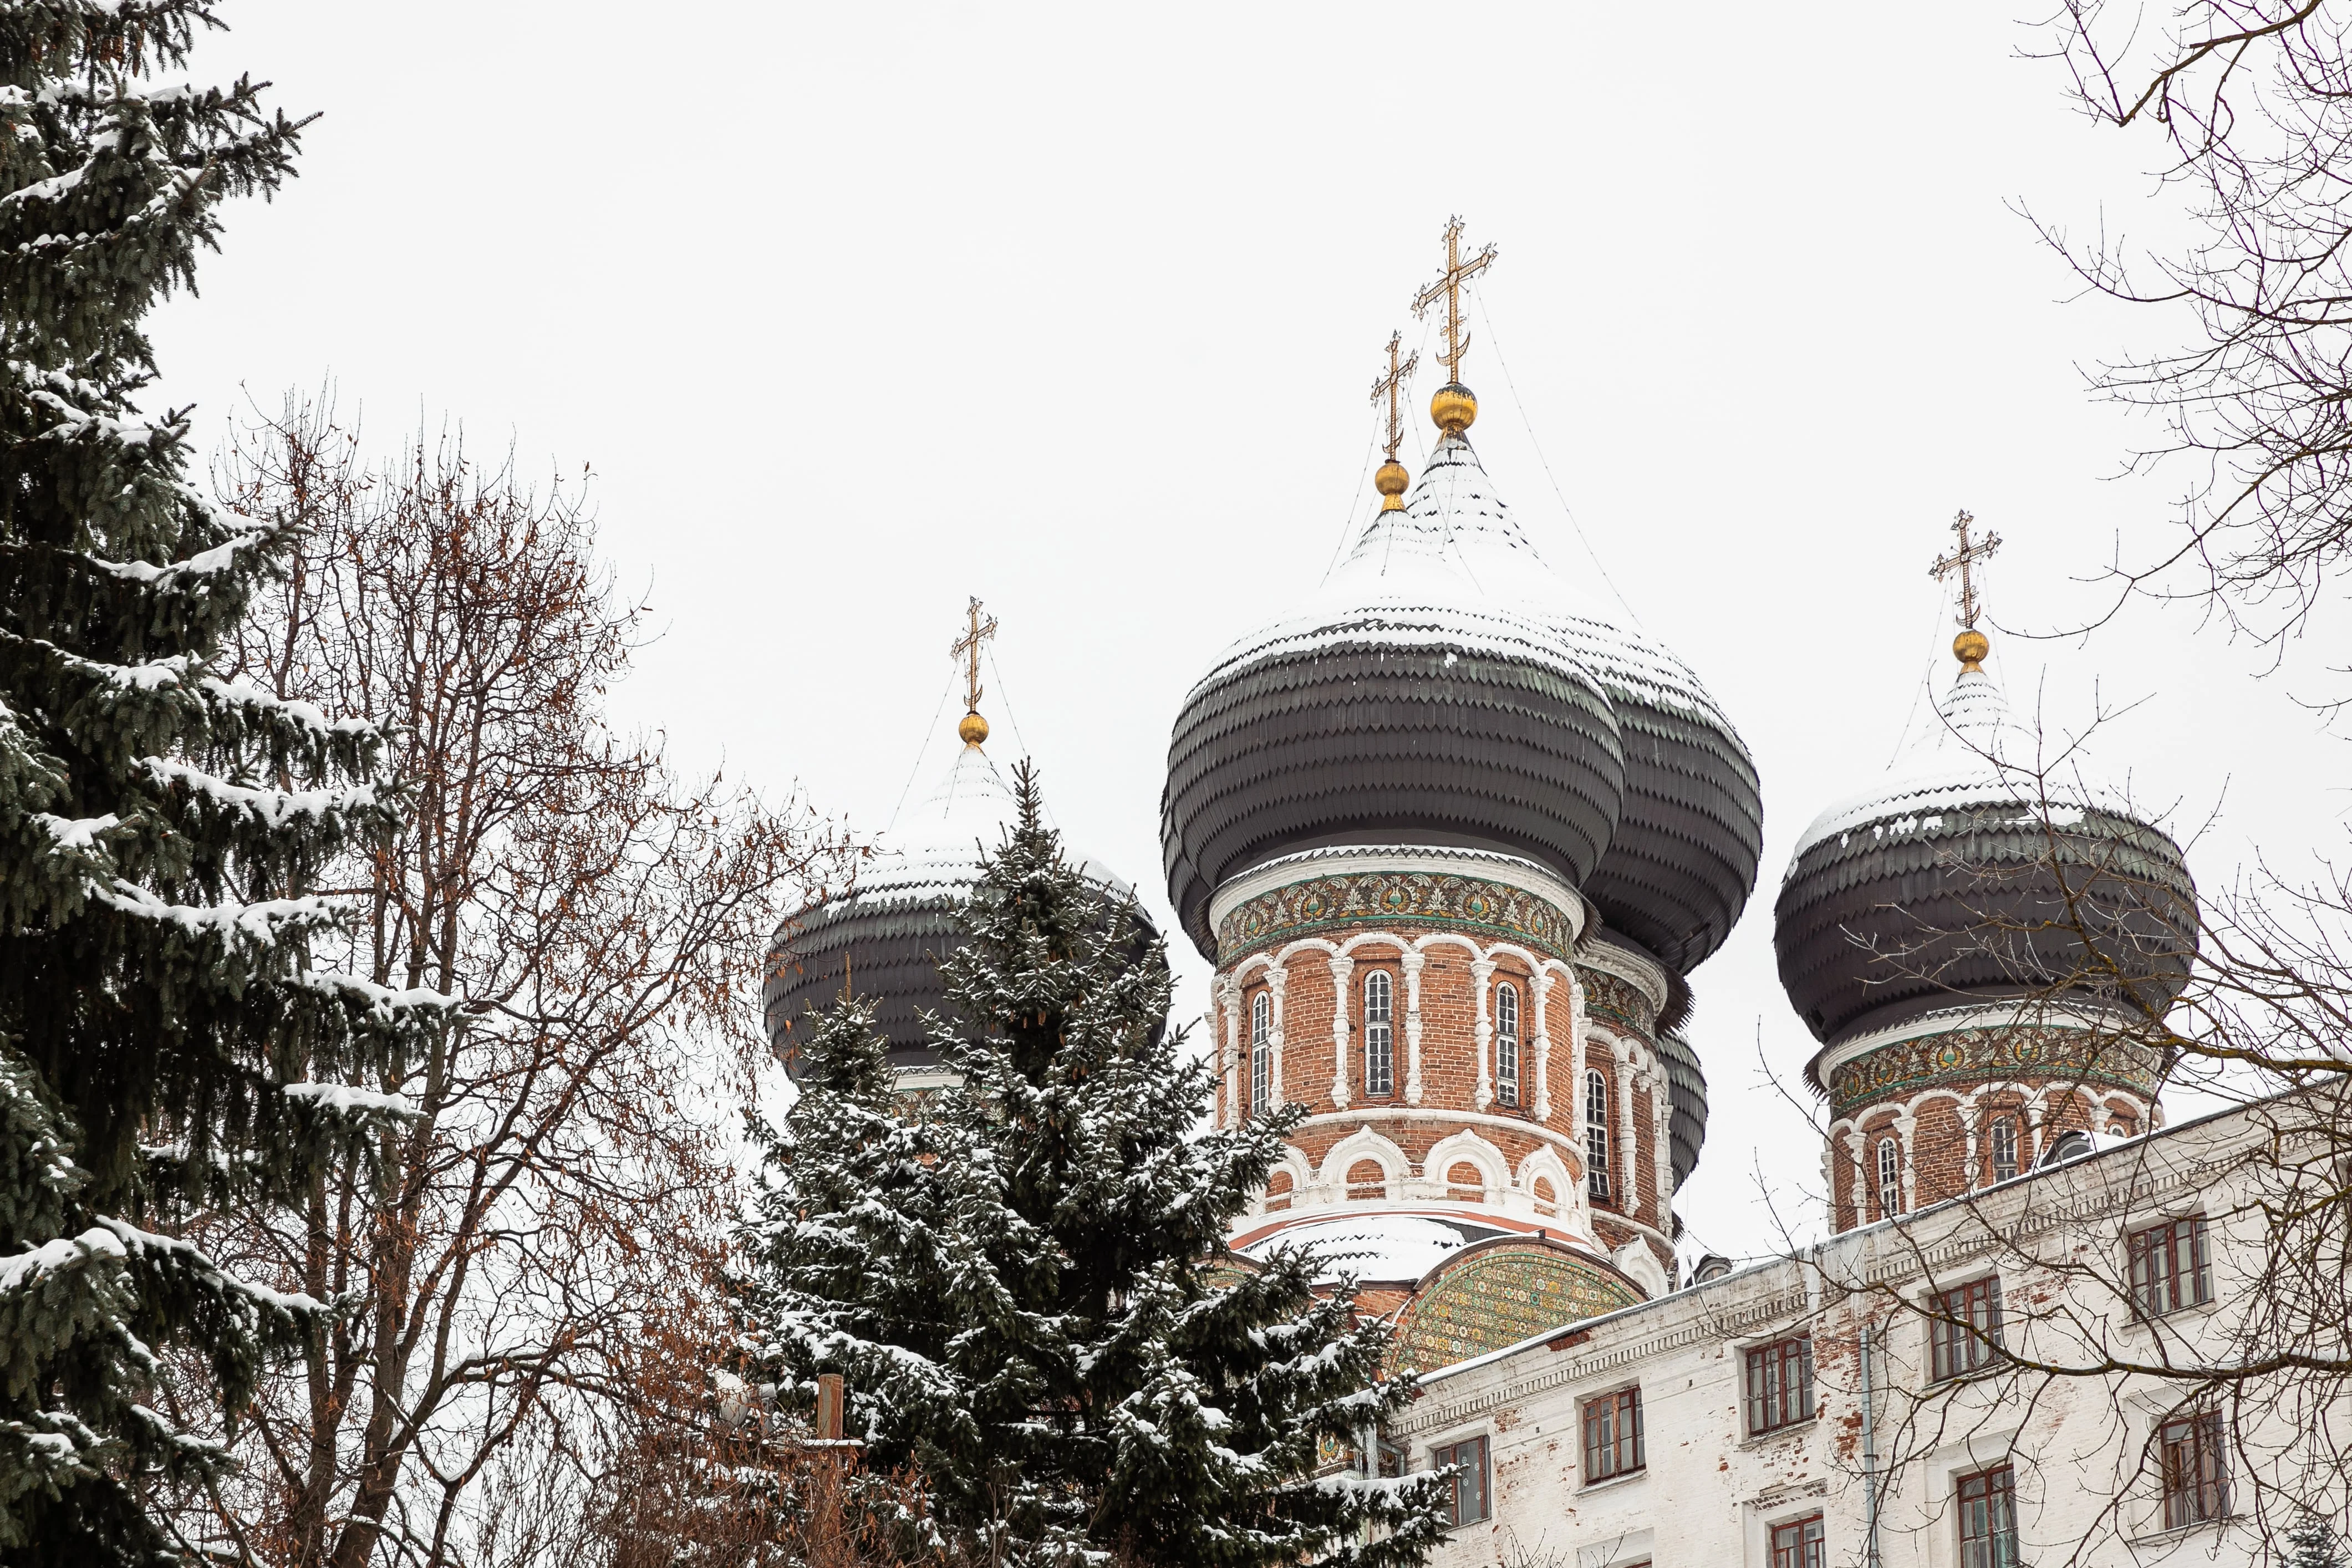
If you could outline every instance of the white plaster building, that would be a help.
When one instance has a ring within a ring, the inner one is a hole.
[[[2258,1106],[2126,1141],[1915,1215],[1852,1230],[1801,1252],[1423,1375],[1424,1398],[1384,1441],[1413,1468],[1464,1460],[1463,1521],[1434,1562],[1443,1568],[1528,1560],[1591,1568],[1864,1563],[1945,1568],[2070,1562],[2101,1564],[2259,1561],[2244,1457],[2265,1434],[2215,1430],[2221,1415],[2174,1381],[2132,1374],[2069,1379],[1967,1369],[1976,1347],[1933,1312],[1946,1292],[1999,1301],[1999,1336],[2020,1352],[2082,1365],[2104,1352],[2131,1360],[2222,1344],[2245,1311],[2265,1239],[2240,1205],[2270,1167],[2271,1125]],[[2190,1244],[2178,1276],[2147,1268],[2146,1237],[2164,1227]],[[2313,1412],[2322,1421],[2352,1422],[2352,1409]],[[2273,1431],[2284,1454],[2296,1449],[2294,1432]],[[1628,1426],[1641,1433],[1638,1452],[1624,1452]]]

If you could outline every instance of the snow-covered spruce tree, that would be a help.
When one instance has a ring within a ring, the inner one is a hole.
[[[2283,1568],[2346,1568],[2347,1557],[2327,1521],[2317,1513],[2307,1510],[2301,1511],[2285,1531]]]
[[[1212,1079],[1166,1024],[1171,985],[1163,949],[1065,860],[1027,767],[1016,773],[1019,823],[988,861],[964,913],[969,940],[941,968],[962,1023],[936,1020],[932,1038],[961,1081],[911,1116],[893,1100],[887,1062],[862,1008],[846,1003],[814,1031],[756,1242],[764,1273],[751,1310],[786,1386],[805,1394],[819,1372],[846,1374],[849,1426],[877,1467],[916,1466],[950,1552],[967,1561],[1262,1568],[1307,1560],[1377,1568],[1419,1563],[1440,1538],[1444,1480],[1433,1473],[1391,1481],[1316,1473],[1322,1452],[1353,1446],[1411,1396],[1407,1383],[1378,1381],[1387,1326],[1357,1320],[1348,1293],[1317,1295],[1312,1260],[1287,1251],[1249,1267],[1223,1250],[1226,1229],[1267,1176],[1296,1113],[1196,1137]]]
[[[245,1401],[266,1355],[300,1344],[323,1310],[239,1282],[172,1234],[182,1215],[232,1191],[288,1194],[308,1170],[361,1152],[372,1121],[395,1110],[353,1082],[401,1057],[439,1008],[306,971],[305,945],[333,921],[306,886],[318,867],[387,826],[389,805],[369,782],[376,736],[211,675],[211,657],[284,539],[278,529],[217,511],[185,483],[185,417],[141,418],[132,401],[153,370],[141,319],[169,289],[188,284],[224,196],[271,190],[289,174],[298,127],[262,108],[255,83],[217,90],[153,84],[152,72],[183,65],[194,30],[215,26],[209,6],[163,0],[0,0],[0,1557],[12,1563],[153,1563],[183,1550],[169,1523],[171,1492],[217,1473],[220,1430]]]

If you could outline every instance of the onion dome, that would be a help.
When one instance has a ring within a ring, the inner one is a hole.
[[[1670,1163],[1677,1189],[1689,1181],[1699,1161],[1708,1118],[1706,1086],[1698,1054],[1678,1031],[1661,1028],[1655,1039],[1658,1053],[1669,1079],[1669,1143]]]
[[[1801,837],[1777,900],[1775,942],[1782,986],[1814,1037],[1827,1046],[1906,1024],[1927,1014],[1976,1003],[2041,998],[2094,1004],[2130,1000],[2161,1008],[2184,985],[2197,940],[2195,889],[2178,846],[2117,792],[2067,773],[2037,778],[2038,739],[2014,721],[2001,690],[1981,666],[1987,639],[1970,629],[1954,642],[1964,667],[1937,707],[1937,721],[1879,785],[1824,810]],[[2090,952],[2066,909],[2070,890],[2093,942]]]
[[[1498,496],[1467,439],[1445,433],[1406,505],[1375,512],[1307,607],[1234,646],[1188,695],[1174,729],[1163,811],[1163,844],[1171,895],[1186,931],[1213,959],[1207,902],[1222,881],[1282,854],[1323,845],[1405,843],[1495,849],[1537,860],[1582,889],[1611,930],[1684,972],[1719,946],[1752,889],[1761,844],[1756,772],[1736,733],[1691,672],[1670,654],[1612,626],[1547,568]]]
[[[877,1032],[887,1037],[893,1068],[917,1071],[938,1065],[922,1014],[952,1014],[938,968],[963,940],[958,913],[981,873],[983,856],[994,851],[1019,819],[1015,797],[982,746],[988,726],[974,711],[960,721],[961,747],[931,795],[904,815],[898,845],[886,847],[844,896],[822,900],[786,920],[772,942],[764,1001],[772,1049],[790,1066],[794,1042],[809,1026],[804,1012],[831,1008],[847,985],[875,1005]],[[1133,888],[1098,863],[1067,851],[1083,875],[1120,903],[1133,903]]]
[[[1213,889],[1237,873],[1288,852],[1337,844],[1412,844],[1483,848],[1525,857],[1580,885],[1605,853],[1622,802],[1623,760],[1609,700],[1548,616],[1519,601],[1506,585],[1541,568],[1461,437],[1446,436],[1405,508],[1379,511],[1304,610],[1235,644],[1189,693],[1174,727],[1163,808],[1163,849],[1178,917],[1205,956],[1215,957],[1206,910]]]

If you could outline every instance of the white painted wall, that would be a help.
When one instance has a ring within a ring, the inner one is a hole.
[[[2165,1321],[2175,1347],[2216,1342],[2242,1304],[2260,1240],[2221,1215],[2260,1169],[2238,1162],[2265,1139],[2258,1110],[2212,1117],[1893,1224],[1868,1226],[1771,1263],[1430,1375],[1423,1396],[1394,1431],[1423,1466],[1432,1447],[1483,1434],[1491,1440],[1493,1519],[1456,1531],[1437,1568],[1535,1561],[1596,1568],[1642,1563],[1768,1567],[1770,1526],[1821,1510],[1830,1564],[1864,1563],[1863,1413],[1855,1344],[1866,1321],[1875,1339],[1872,1422],[1881,1455],[1881,1561],[1890,1568],[1957,1568],[1959,1548],[1951,1495],[1958,1476],[2010,1459],[2015,1470],[2023,1562],[2058,1563],[2086,1542],[2085,1564],[2249,1561],[2253,1533],[2242,1521],[2163,1533],[2152,1468],[2136,1478],[2144,1444],[2180,1395],[2179,1386],[2139,1376],[2021,1385],[2016,1378],[1929,1387],[1926,1325],[1877,1293],[1895,1289],[1912,1298],[1992,1272],[2001,1278],[2007,1343],[2053,1355],[2102,1340],[2119,1353],[2147,1355],[2156,1340],[2092,1282],[2058,1278],[2033,1259],[2062,1258],[2121,1271],[2126,1230],[2191,1211],[2212,1215],[2213,1305]],[[1814,1335],[1817,1418],[1777,1436],[1746,1436],[1740,1392],[1747,1348],[1805,1329]],[[1629,1385],[1643,1392],[1647,1468],[1637,1475],[1585,1485],[1580,1473],[1580,1408],[1588,1399]]]

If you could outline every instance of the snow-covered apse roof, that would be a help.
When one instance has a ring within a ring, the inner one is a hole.
[[[1501,1234],[1491,1227],[1469,1227],[1426,1215],[1373,1213],[1305,1223],[1286,1227],[1240,1248],[1243,1255],[1261,1259],[1278,1247],[1314,1251],[1320,1266],[1318,1278],[1328,1282],[1347,1275],[1361,1282],[1418,1282],[1435,1267],[1476,1240]]]

